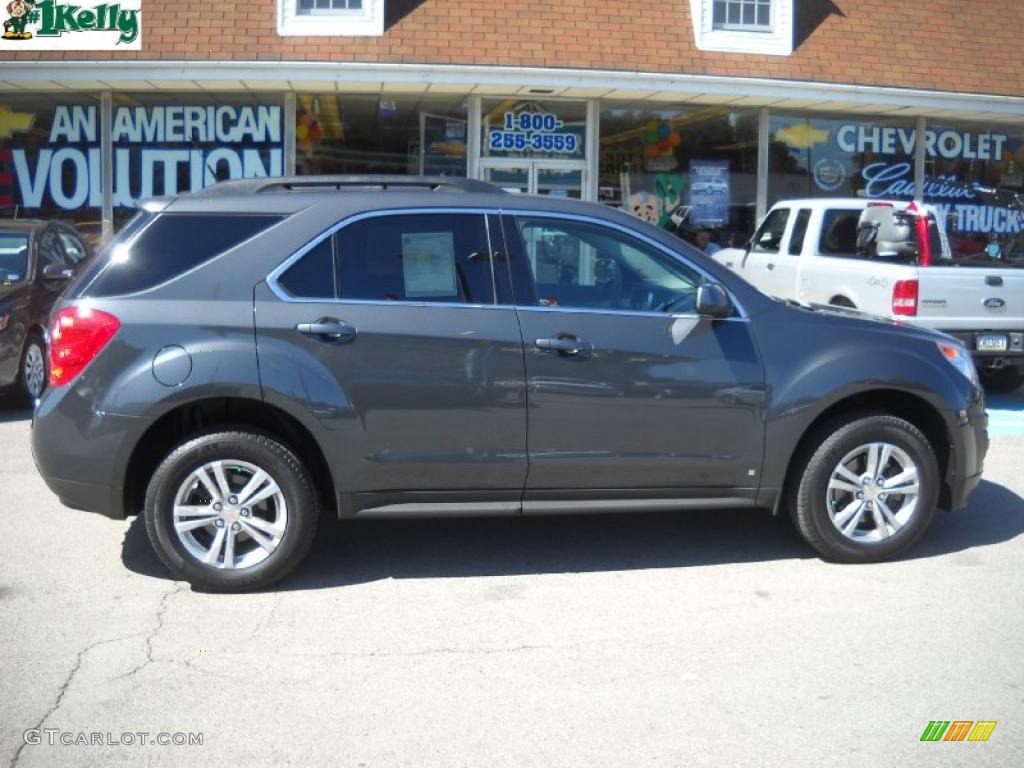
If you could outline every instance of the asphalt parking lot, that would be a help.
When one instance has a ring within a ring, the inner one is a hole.
[[[113,521],[61,507],[36,474],[28,449],[29,413],[0,407],[0,758],[18,766],[168,765],[497,766],[783,765],[1024,766],[1024,395],[993,399],[993,439],[984,481],[964,514],[941,513],[920,545],[900,561],[872,566],[836,566],[813,557],[788,524],[758,513],[727,512],[544,519],[369,522],[322,529],[309,561],[274,592],[235,596],[201,594],[173,581],[152,554],[140,521]],[[997,720],[986,743],[921,743],[922,731],[933,720]],[[152,745],[158,734],[201,734],[202,744]]]

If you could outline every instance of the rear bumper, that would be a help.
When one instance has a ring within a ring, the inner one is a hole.
[[[98,513],[111,518],[121,519],[138,511],[125,509],[123,492],[126,470],[131,450],[150,423],[145,419],[101,413],[91,410],[73,389],[48,390],[44,395],[33,417],[31,441],[33,457],[38,471],[48,486],[67,507]]]
[[[1000,359],[1007,363],[1019,366],[1024,366],[1024,330],[995,330],[990,333],[1005,334],[1008,338],[1008,348],[1004,350],[977,350],[976,345],[977,336],[981,333],[988,333],[988,331],[945,331],[944,332],[960,341],[980,365],[984,366],[988,362],[993,362]]]

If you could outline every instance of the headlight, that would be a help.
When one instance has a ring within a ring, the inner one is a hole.
[[[944,358],[969,380],[976,386],[980,386],[979,376],[975,365],[967,351],[963,346],[956,344],[937,342],[937,347]]]

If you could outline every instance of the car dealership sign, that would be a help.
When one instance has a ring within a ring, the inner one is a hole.
[[[112,127],[114,154],[113,205],[131,207],[136,199],[199,190],[219,180],[283,175],[283,144],[281,107],[277,105],[177,105],[169,106],[122,106],[114,109]],[[102,196],[101,156],[98,108],[93,105],[56,106],[47,142],[36,148],[14,146],[10,155],[21,206],[28,209],[43,207],[46,197],[58,208],[73,210],[83,206],[100,207]]]
[[[925,150],[928,157],[953,160],[957,159],[990,161],[1000,160],[1008,137],[1004,134],[992,133],[978,133],[939,128],[925,130]],[[865,153],[913,156],[916,150],[917,133],[915,129],[859,123],[841,125],[836,132],[835,138],[838,148],[847,153]]]
[[[913,160],[917,146],[917,133],[914,129],[865,123],[850,123],[839,126],[834,135],[835,146],[842,152],[852,154],[868,153],[878,156],[893,156],[899,160],[880,160],[865,164],[861,170],[865,196],[878,199],[910,199],[916,195]],[[1024,229],[1020,214],[1007,208],[978,202],[974,191],[952,175],[941,175],[924,179],[923,198],[935,206],[941,216],[955,218],[958,231],[966,233],[995,233],[999,235],[1016,235]],[[925,156],[935,159],[992,162],[1002,161],[1009,137],[1003,133],[965,131],[943,128],[925,130]]]
[[[0,0],[0,17],[3,21],[3,33],[0,39],[0,51],[67,50],[141,50],[142,24],[141,0],[120,0],[116,2],[98,2],[94,0],[80,0],[73,4],[47,0]]]

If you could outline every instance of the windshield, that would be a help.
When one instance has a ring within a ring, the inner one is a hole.
[[[27,234],[15,233],[0,233],[0,285],[8,285],[27,280],[28,264],[28,247],[29,239]]]

